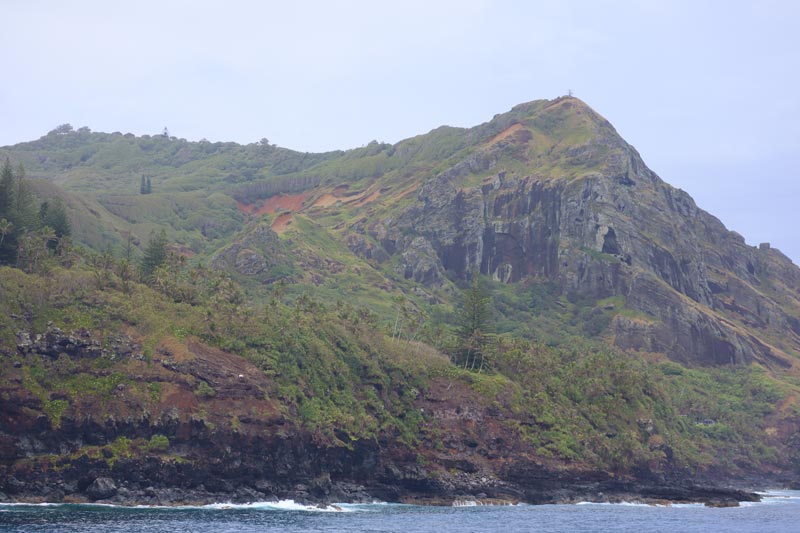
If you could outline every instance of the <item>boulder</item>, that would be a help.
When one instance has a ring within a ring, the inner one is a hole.
[[[93,500],[101,500],[110,498],[116,495],[118,490],[116,484],[111,478],[105,477],[98,477],[92,482],[86,490],[86,493],[89,498]]]

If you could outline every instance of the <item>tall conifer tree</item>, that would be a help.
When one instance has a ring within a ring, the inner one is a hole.
[[[144,253],[140,266],[142,277],[146,279],[153,275],[156,269],[166,261],[167,257],[167,245],[168,243],[165,230],[156,233],[155,231],[151,233],[150,238]]]

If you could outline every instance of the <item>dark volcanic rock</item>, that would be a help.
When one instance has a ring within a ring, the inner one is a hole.
[[[25,491],[27,487],[26,483],[13,476],[6,481],[5,487],[5,491],[11,494],[19,494]]]
[[[36,334],[26,331],[20,331],[16,334],[17,342],[17,351],[21,354],[37,354],[57,359],[62,355],[70,357],[83,357],[87,358],[106,357],[113,359],[124,356],[135,356],[140,355],[141,347],[125,335],[120,335],[109,337],[104,342],[94,337],[90,331],[84,328],[66,334],[59,327],[48,326],[43,334]]]
[[[441,283],[442,277],[440,269],[440,265],[435,251],[429,241],[423,237],[415,237],[407,246],[405,250],[402,254],[402,264],[399,268],[399,272],[405,279],[412,279],[416,282],[431,286]]]
[[[117,493],[118,488],[112,479],[105,477],[98,477],[87,487],[86,492],[88,497],[94,500],[99,500],[111,498]]]

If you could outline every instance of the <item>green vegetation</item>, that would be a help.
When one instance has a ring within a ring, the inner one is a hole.
[[[412,339],[414,334],[385,331],[374,313],[342,303],[324,304],[306,296],[284,304],[277,298],[259,309],[248,305],[234,283],[214,272],[175,264],[173,284],[145,286],[133,280],[126,285],[118,274],[121,258],[105,263],[82,261],[67,269],[56,265],[47,276],[0,267],[0,329],[5,347],[15,341],[7,333],[27,327],[18,317],[34,312],[38,329],[51,322],[66,330],[89,326],[97,339],[133,326],[141,337],[141,353],[150,350],[160,358],[187,360],[186,369],[197,366],[187,346],[198,341],[248,359],[269,379],[252,406],[256,413],[279,412],[329,446],[350,447],[355,440],[391,438],[420,450],[442,448],[437,421],[422,414],[415,404],[439,378],[466,386],[474,397],[469,402],[488,405],[505,414],[503,423],[543,458],[575,461],[593,468],[624,472],[645,468],[658,471],[676,467],[692,471],[717,464],[732,469],[769,464],[781,455],[765,436],[768,427],[781,419],[775,405],[795,389],[775,381],[759,368],[689,369],[672,362],[653,364],[615,353],[601,344],[576,338],[558,348],[505,335],[489,337],[489,289],[476,277],[466,293],[460,315],[444,325],[455,339],[450,358]],[[217,410],[226,395],[203,379],[182,380],[167,367],[134,355],[125,358],[59,356],[56,360],[38,355],[22,356],[19,368],[4,362],[0,385],[5,395],[31,396],[55,428],[67,417],[138,417],[131,405],[145,406],[152,417],[165,416],[182,387],[199,400],[170,415],[201,420],[214,431],[248,432],[251,411]],[[166,453],[174,436],[159,434],[141,444],[121,436],[109,446],[110,462],[140,453]],[[537,286],[522,294],[534,308],[551,305],[548,287]],[[480,334],[480,349],[465,360],[463,350]],[[9,379],[18,374],[24,377],[19,388]],[[604,308],[619,303],[603,300]],[[427,328],[421,337],[432,338]]]
[[[375,142],[351,151],[304,155],[261,142],[245,146],[230,143],[189,142],[166,135],[144,136],[94,133],[64,124],[39,140],[3,150],[40,179],[31,180],[7,158],[0,176],[0,403],[19,421],[45,421],[53,430],[86,419],[103,427],[153,426],[150,439],[121,434],[109,443],[81,450],[110,464],[120,459],[166,453],[187,444],[186,426],[210,440],[229,431],[241,436],[309,434],[320,447],[352,448],[360,441],[409,448],[424,465],[440,454],[462,453],[442,419],[466,412],[489,413],[491,431],[501,432],[538,462],[610,471],[623,477],[643,472],[699,472],[705,469],[739,470],[780,468],[787,451],[777,436],[796,414],[797,379],[757,367],[691,368],[651,356],[647,359],[609,349],[610,323],[619,316],[645,321],[656,319],[626,307],[622,296],[600,298],[566,292],[549,280],[529,278],[512,285],[472,275],[469,287],[447,277],[429,287],[407,280],[400,254],[386,252],[398,244],[387,237],[387,226],[416,200],[417,190],[443,171],[453,173],[453,189],[482,186],[488,176],[528,172],[534,159],[542,179],[569,179],[599,170],[609,146],[591,142],[605,125],[563,106],[545,114],[546,102],[533,102],[471,130],[444,127],[394,145]],[[19,331],[45,336],[55,328],[93,344],[41,352],[17,349]],[[255,215],[265,199],[304,192],[301,207]],[[617,265],[618,256],[582,249],[588,260]],[[274,233],[269,228],[290,212],[292,222]],[[88,248],[72,248],[72,237]]]
[[[28,271],[45,271],[49,266],[49,258],[55,255],[63,261],[69,261],[71,228],[63,203],[57,200],[50,204],[46,201],[42,202],[37,206],[38,200],[29,186],[24,169],[21,164],[15,172],[12,167],[10,160],[6,159],[0,171],[0,264],[16,264]]]
[[[165,263],[167,259],[167,242],[166,232],[162,230],[160,233],[151,233],[150,239],[145,249],[140,268],[143,279],[148,279],[153,275],[155,271]]]
[[[195,390],[195,394],[201,397],[206,398],[212,397],[216,395],[216,391],[205,381],[200,380]]]
[[[477,365],[478,372],[482,371],[486,363],[485,355],[490,327],[489,323],[491,318],[490,303],[490,297],[479,275],[473,274],[471,284],[465,292],[462,305],[458,319],[457,337],[459,342],[458,356],[456,361],[459,365],[463,359],[463,369],[475,370]]]
[[[157,434],[151,437],[148,443],[148,450],[152,452],[158,452],[162,453],[168,451],[170,443],[168,437],[163,435]]]

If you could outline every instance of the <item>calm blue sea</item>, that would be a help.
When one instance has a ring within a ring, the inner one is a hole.
[[[173,508],[132,508],[92,505],[40,505],[0,504],[0,531],[29,532],[179,532],[183,533],[312,532],[395,532],[404,533],[427,532],[498,532],[508,533],[520,531],[551,532],[595,531],[671,532],[750,531],[759,533],[800,531],[800,491],[769,492],[763,502],[734,508],[707,508],[700,505],[677,505],[661,507],[634,504],[520,505],[515,506],[427,507],[389,504],[349,505],[321,510],[289,502]]]

